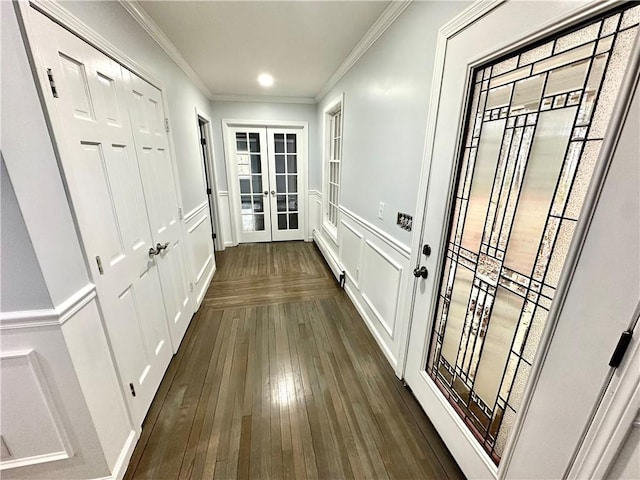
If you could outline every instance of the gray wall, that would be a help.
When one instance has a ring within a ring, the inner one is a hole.
[[[168,115],[170,120],[175,150],[184,211],[189,212],[206,201],[202,161],[199,148],[199,138],[195,108],[208,115],[210,114],[210,101],[191,81],[186,75],[128,13],[117,1],[94,1],[66,2],[62,5],[88,26],[155,76],[165,84],[169,110]]]
[[[220,190],[228,190],[225,162],[221,119],[246,120],[281,121],[303,121],[309,123],[309,189],[320,189],[321,183],[321,170],[320,157],[318,151],[319,143],[316,109],[316,105],[310,104],[276,103],[240,102],[213,101],[211,105],[212,113],[212,123],[217,179],[217,184]]]
[[[468,6],[469,2],[413,2],[356,64],[321,101],[318,107],[318,122],[322,121],[322,109],[342,92],[345,96],[343,114],[343,143],[341,204],[345,207],[405,244],[410,245],[412,235],[395,225],[397,211],[414,214],[423,153],[427,115],[438,29],[451,18]],[[384,220],[379,220],[377,215],[379,202],[385,202]],[[321,127],[318,132],[319,143],[322,136]]]
[[[2,254],[0,258],[0,311],[7,312],[34,309],[47,309],[53,306],[29,236],[15,194],[14,190],[8,175],[2,154],[0,152],[0,250]]]

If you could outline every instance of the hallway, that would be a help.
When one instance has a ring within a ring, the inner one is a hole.
[[[408,390],[398,380],[347,296],[339,287],[313,243],[291,242],[243,245],[217,253],[218,271],[177,353],[173,359],[144,422],[142,434],[124,479],[279,478],[368,478],[464,478],[433,427]]]

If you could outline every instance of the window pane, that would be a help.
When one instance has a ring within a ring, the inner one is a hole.
[[[296,153],[296,147],[297,149],[296,140],[296,134],[287,134],[286,137],[287,143],[286,147],[287,151],[287,153]]]
[[[285,149],[284,134],[274,134],[274,141],[275,153],[285,153]]]
[[[287,230],[287,215],[285,214],[278,214],[278,230]]]
[[[286,175],[276,175],[276,192],[279,193],[285,193],[286,191]]]
[[[290,173],[297,173],[297,156],[295,155],[288,155],[287,158],[287,172]]]
[[[253,191],[255,193],[261,193],[262,191],[262,176],[260,175],[253,175],[252,177]]]
[[[297,191],[297,175],[288,175],[287,179],[288,181],[288,192],[291,193],[296,193]]]
[[[282,212],[286,211],[286,195],[277,195],[277,210],[278,212]]]
[[[298,229],[298,214],[296,213],[291,213],[293,214],[289,214],[289,229],[294,230],[294,229]]]
[[[259,134],[257,133],[249,133],[249,150],[252,152],[260,152],[261,150],[260,145]]]
[[[253,198],[253,204],[254,212],[262,212],[264,211],[263,204],[263,196],[254,195]]]
[[[296,195],[288,195],[288,210],[291,211],[297,211],[298,209],[298,196]]]
[[[241,178],[239,179],[240,185],[240,192],[243,193],[251,193],[251,187],[249,178]]]
[[[276,173],[285,173],[285,156],[283,155],[276,155],[275,157],[275,161]]]
[[[243,152],[248,150],[247,142],[247,134],[245,133],[241,133],[237,132],[236,135],[236,148],[238,152],[243,151]]]
[[[259,155],[251,155],[251,172],[254,173],[261,173],[261,156]]]

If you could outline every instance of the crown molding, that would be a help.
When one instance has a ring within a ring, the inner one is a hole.
[[[349,54],[327,82],[315,96],[316,103],[322,99],[371,47],[377,40],[394,22],[407,7],[411,4],[413,0],[396,0],[392,1]]]
[[[266,103],[284,103],[307,104],[317,104],[316,99],[312,97],[299,97],[277,96],[246,95],[223,94],[213,95],[209,98],[214,101],[235,102]]]
[[[198,88],[210,99],[214,96],[202,80],[166,35],[140,5],[137,0],[118,0],[122,6],[142,27]]]

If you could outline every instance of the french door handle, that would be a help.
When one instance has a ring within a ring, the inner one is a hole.
[[[163,250],[167,249],[169,245],[169,242],[167,242],[163,244],[157,243],[156,246],[157,254],[158,254]]]
[[[266,190],[263,192],[264,196],[266,196],[270,193]]]
[[[149,257],[152,258],[160,253],[160,251],[153,247],[150,247],[148,251]]]
[[[272,196],[275,196],[276,193],[275,190],[271,190],[271,192],[270,192]]]

